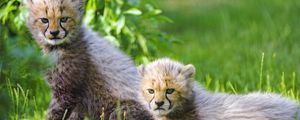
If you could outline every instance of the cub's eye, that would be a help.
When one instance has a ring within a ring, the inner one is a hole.
[[[149,94],[154,94],[154,90],[152,89],[147,89]]]
[[[166,90],[166,94],[171,94],[176,90],[172,88]]]
[[[49,22],[50,21],[46,18],[40,18],[41,22],[45,24]]]
[[[60,22],[64,23],[68,21],[69,18],[67,17],[62,17],[60,20]]]

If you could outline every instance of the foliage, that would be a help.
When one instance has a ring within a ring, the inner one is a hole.
[[[105,38],[121,48],[133,57],[139,63],[147,62],[155,56],[161,45],[161,43],[169,43],[170,41],[168,36],[160,31],[158,29],[159,22],[166,22],[170,21],[167,17],[161,16],[162,11],[155,7],[153,0],[125,0],[127,1],[119,0],[88,0],[86,7],[86,13],[84,22],[90,26],[95,30],[103,32]]]
[[[42,57],[40,49],[31,37],[30,32],[26,29],[25,20],[27,12],[23,4],[23,0],[1,0],[0,3],[0,83],[0,119],[8,118],[9,119],[42,119],[48,104],[50,96],[49,90],[43,78],[44,74],[51,65],[47,58]],[[158,25],[162,22],[168,22],[167,18],[161,15],[161,10],[157,8],[155,1],[149,0],[87,0],[86,3],[84,23],[100,33],[107,39],[122,49],[127,53],[138,63],[146,62],[154,58],[162,45],[170,42],[169,37],[158,29]]]

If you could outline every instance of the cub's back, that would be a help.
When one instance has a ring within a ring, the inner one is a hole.
[[[96,71],[95,75],[99,75],[100,79],[104,80],[107,86],[108,89],[109,87],[112,93],[108,93],[113,95],[122,99],[135,99],[135,98],[138,94],[137,92],[139,84],[140,77],[138,75],[137,70],[131,59],[124,54],[109,42],[99,37],[96,33],[85,27],[84,30],[84,41],[86,41],[87,45],[87,51],[90,56],[91,63],[95,66],[97,71]]]
[[[296,114],[298,108],[295,102],[282,97],[279,95],[271,93],[252,93],[244,95],[233,95],[221,93],[215,93],[204,92],[197,97],[198,102],[197,103],[197,107],[199,110],[199,116],[201,116],[202,120],[295,120]]]

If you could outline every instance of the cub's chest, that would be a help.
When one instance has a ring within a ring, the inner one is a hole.
[[[51,52],[45,54],[45,55],[49,60],[52,65],[56,65],[57,64],[59,59],[61,55],[61,52],[57,50],[54,50],[50,51]]]

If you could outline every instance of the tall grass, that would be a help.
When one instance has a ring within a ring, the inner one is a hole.
[[[9,94],[10,99],[11,97],[11,101],[10,106],[12,106],[10,110],[9,111],[8,119],[11,120],[18,120],[22,119],[35,120],[39,120],[43,119],[46,113],[44,109],[38,108],[41,107],[37,105],[36,97],[34,96],[33,95],[31,99],[29,96],[30,91],[27,89],[28,90],[23,89],[18,83],[14,88],[10,81],[8,78],[7,83],[7,87]]]

